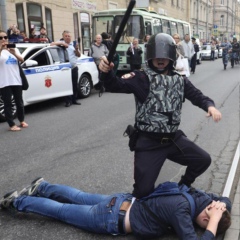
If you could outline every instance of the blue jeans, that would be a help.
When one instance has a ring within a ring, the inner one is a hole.
[[[37,195],[39,196],[21,196],[15,199],[13,204],[18,211],[35,213],[62,221],[88,231],[99,233],[109,233],[115,235],[120,234],[118,228],[119,209],[123,201],[131,199],[132,195],[131,194],[119,193],[111,195],[92,194],[64,185],[52,185],[45,181],[39,185]],[[111,200],[116,197],[115,202]]]

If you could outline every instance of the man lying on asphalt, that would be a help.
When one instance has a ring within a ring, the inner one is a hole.
[[[132,194],[126,193],[118,193],[110,195],[105,195],[88,193],[68,186],[51,184],[40,177],[34,180],[30,185],[19,192],[15,191],[9,192],[1,199],[0,203],[2,209],[14,209],[20,212],[30,212],[53,218],[75,226],[82,229],[96,233],[119,235],[124,235],[131,233],[139,237],[148,238],[158,237],[162,236],[171,230],[174,230],[179,238],[185,240],[196,239],[202,239],[206,240],[215,239],[216,234],[225,232],[229,227],[231,223],[230,213],[231,205],[229,198],[225,197],[220,197],[211,193],[206,193],[200,190],[190,188],[189,192],[195,203],[195,211],[193,215],[193,221],[191,214],[191,205],[187,199],[182,195],[158,196],[144,200],[140,200],[133,198]],[[193,223],[198,224],[201,228],[206,229],[200,238],[196,234]]]

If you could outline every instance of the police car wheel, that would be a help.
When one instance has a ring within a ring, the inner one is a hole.
[[[87,98],[91,93],[92,86],[91,82],[91,78],[90,75],[86,74],[82,74],[82,75],[79,80],[78,87],[78,93],[80,98]]]
[[[1,94],[0,95],[0,121],[6,121],[5,116],[4,105]],[[16,111],[17,113],[16,108],[16,106],[15,101],[12,95],[12,101],[11,99],[12,103],[11,110],[12,110],[12,114],[15,119],[16,116]]]

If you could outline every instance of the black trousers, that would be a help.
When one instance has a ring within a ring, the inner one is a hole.
[[[69,96],[68,95],[65,99],[66,103],[72,103],[76,102],[78,93],[78,85],[77,87],[78,81],[78,67],[74,67],[71,71],[72,71],[72,81],[73,95]]]
[[[190,68],[191,66],[191,72],[195,73],[197,60],[197,56],[196,53],[195,53],[192,58],[191,61]]]
[[[134,186],[133,195],[138,198],[149,195],[154,189],[154,186],[159,174],[162,167],[166,159],[168,159],[183,166],[187,166],[185,174],[182,177],[181,181],[186,184],[189,185],[194,182],[196,178],[200,175],[210,166],[211,162],[210,155],[191,141],[180,131],[178,131],[174,141],[169,143],[161,144],[160,145],[160,141],[155,140],[148,138],[144,136],[140,136],[137,142],[136,149],[143,149],[139,151],[135,151],[134,162],[134,178],[135,182],[133,186]],[[151,149],[155,147],[155,149]]]
[[[12,96],[12,94],[15,100],[17,111],[17,116],[19,121],[22,122],[24,121],[24,108],[22,96],[22,86],[18,85],[20,86],[9,86],[2,88],[1,89],[2,101],[3,99],[4,105],[5,117],[7,122],[9,125],[11,127],[15,125],[14,119],[12,113],[12,104],[11,100]]]

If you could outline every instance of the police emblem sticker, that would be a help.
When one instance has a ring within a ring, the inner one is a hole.
[[[129,73],[128,73],[122,76],[123,79],[129,79],[134,77],[135,75],[135,73],[133,72]]]
[[[50,88],[52,85],[52,80],[50,76],[46,76],[45,79],[45,87]]]

